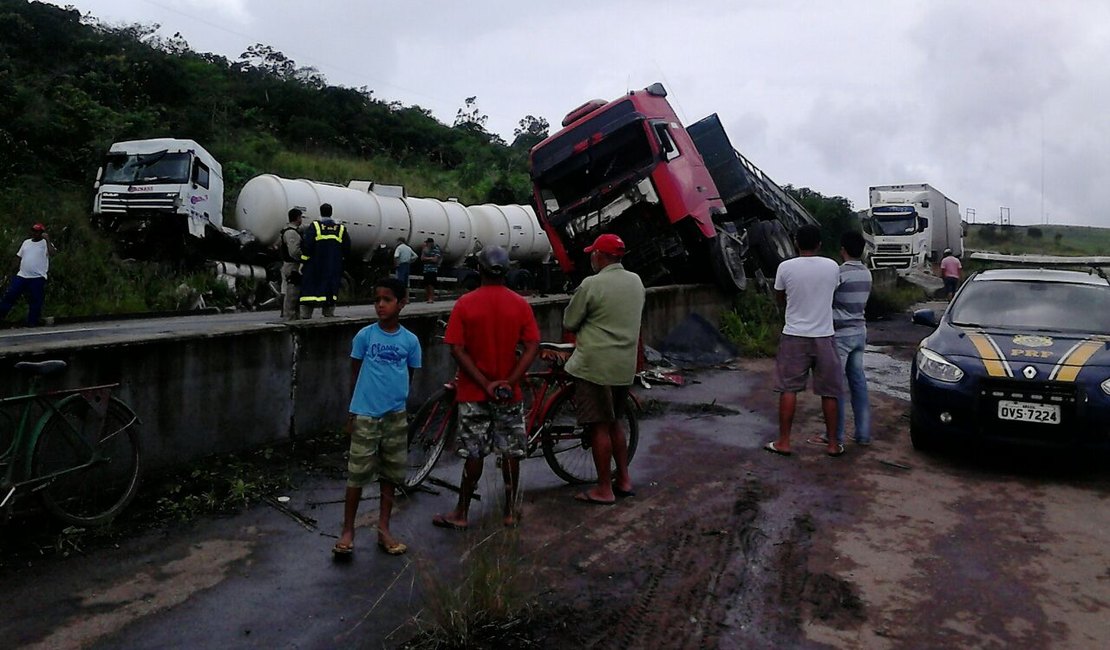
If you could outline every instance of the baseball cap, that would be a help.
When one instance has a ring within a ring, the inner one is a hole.
[[[506,273],[510,264],[509,256],[505,249],[499,246],[486,246],[478,253],[478,261],[479,265],[486,273],[496,276],[501,276]]]
[[[46,230],[45,226],[41,223],[35,223],[31,228],[32,231],[44,231]]]
[[[624,242],[618,235],[610,233],[599,235],[592,245],[585,248],[583,252],[590,253],[597,251],[610,256],[617,257],[623,256],[626,251]]]

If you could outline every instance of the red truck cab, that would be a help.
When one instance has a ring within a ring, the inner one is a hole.
[[[531,174],[540,221],[546,230],[562,270],[576,280],[589,273],[588,257],[581,251],[599,234],[610,231],[623,237],[629,250],[624,265],[642,276],[646,284],[701,279],[697,273],[707,265],[689,262],[706,253],[717,235],[714,219],[725,215],[726,209],[703,159],[666,98],[664,86],[657,83],[610,102],[595,99],[571,111],[562,122],[563,128],[531,149]]]

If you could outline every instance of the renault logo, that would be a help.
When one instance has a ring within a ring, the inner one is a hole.
[[[1029,379],[1033,379],[1037,373],[1036,369],[1032,366],[1027,366],[1022,371],[1025,378]]]

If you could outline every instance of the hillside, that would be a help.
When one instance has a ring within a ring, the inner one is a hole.
[[[470,98],[451,127],[437,121],[424,109],[378,98],[371,89],[330,86],[313,68],[304,68],[266,45],[254,45],[237,60],[193,51],[180,37],[160,38],[152,25],[109,26],[73,10],[25,0],[0,0],[0,198],[6,209],[0,228],[0,250],[14,254],[32,222],[44,221],[63,254],[53,260],[46,310],[48,316],[172,309],[181,301],[182,283],[197,291],[213,291],[216,303],[235,301],[203,274],[184,274],[156,265],[124,262],[113,257],[110,244],[88,226],[93,178],[107,148],[114,141],[170,136],[197,139],[222,162],[225,174],[225,214],[229,214],[242,183],[261,172],[340,183],[356,178],[405,185],[411,196],[457,197],[464,202],[528,202],[527,149],[542,136],[546,123],[523,119],[519,136],[512,147],[484,130],[485,119]]]
[[[1079,226],[999,226],[995,224],[969,224],[965,241],[965,248],[977,251],[990,251],[1009,254],[1037,254],[1087,256],[1110,254],[1110,228],[1103,228]]]

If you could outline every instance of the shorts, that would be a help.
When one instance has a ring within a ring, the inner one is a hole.
[[[404,410],[387,414],[381,418],[356,415],[351,438],[348,467],[348,487],[362,487],[379,480],[399,485],[404,485],[407,466],[407,418]]]
[[[842,393],[843,364],[838,355],[834,336],[820,337],[802,337],[782,334],[776,359],[774,386],[776,392],[800,392],[805,389],[810,370],[813,370],[813,392],[823,397],[840,397]]]
[[[423,274],[423,282],[425,287],[432,287],[436,285],[438,278],[438,273],[435,271],[430,272],[426,270]]]
[[[953,277],[944,277],[943,279],[944,287],[945,291],[950,294],[954,294],[958,286],[958,279]]]
[[[522,402],[508,403],[484,402],[459,402],[458,407],[459,413],[458,417],[457,450],[458,455],[464,458],[483,458],[495,450],[508,456],[520,458],[526,456],[527,440],[525,428]]]
[[[575,378],[574,383],[574,396],[578,423],[584,425],[589,424],[618,421],[624,417],[626,403],[630,386],[610,386],[596,384],[583,379]]]

